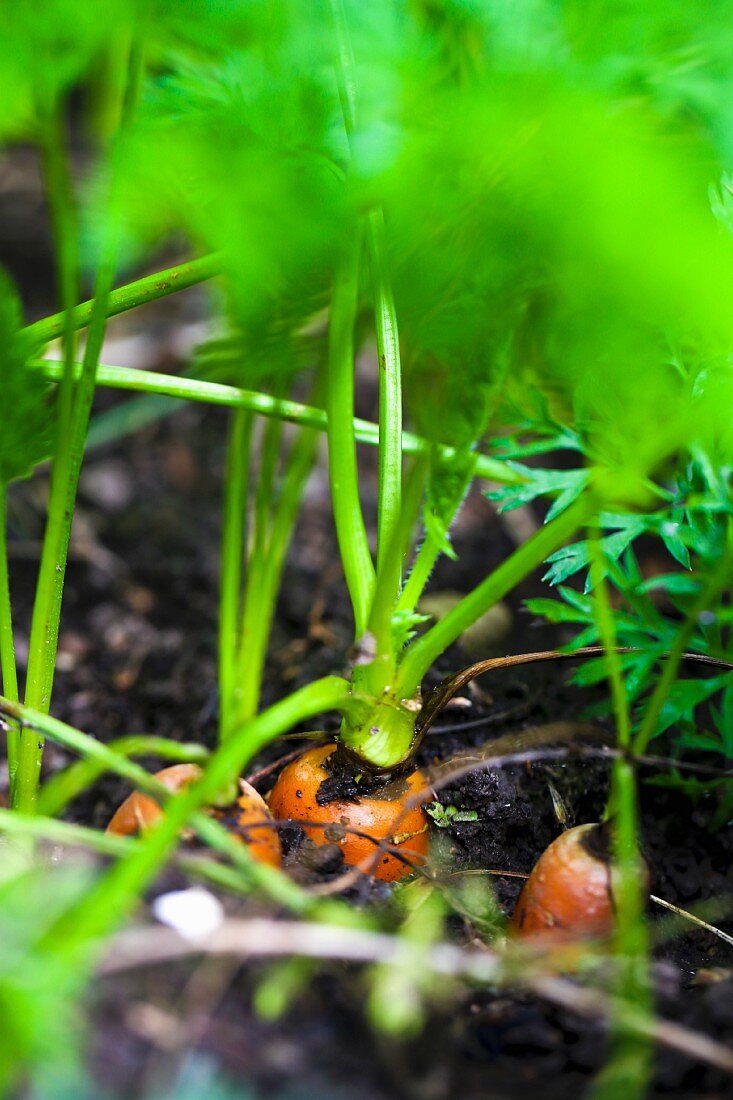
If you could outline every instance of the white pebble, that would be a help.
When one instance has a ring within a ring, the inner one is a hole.
[[[202,887],[193,887],[183,890],[170,892],[160,896],[154,902],[152,908],[154,916],[162,923],[174,929],[183,938],[190,941],[198,941],[204,939],[223,923],[224,917],[224,908],[215,896]]]

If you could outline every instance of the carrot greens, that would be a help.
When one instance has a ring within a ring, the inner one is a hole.
[[[453,647],[482,616],[542,571],[547,591],[525,603],[573,651],[600,644],[604,653],[576,667],[575,683],[600,691],[590,714],[614,721],[618,748],[609,807],[620,883],[613,977],[613,1051],[597,1093],[641,1095],[649,1080],[650,978],[637,853],[639,788],[631,757],[661,743],[677,768],[650,780],[716,799],[716,824],[732,821],[733,787],[725,772],[733,758],[730,579],[733,550],[733,454],[731,114],[731,4],[463,3],[456,0],[336,0],[161,4],[148,0],[96,0],[93,8],[66,0],[16,0],[0,45],[0,139],[9,158],[23,145],[37,157],[55,271],[55,312],[27,323],[11,276],[0,271],[0,662],[12,816],[0,812],[0,830],[27,838],[93,840],[53,817],[103,775],[113,771],[163,803],[166,813],[140,840],[95,844],[114,861],[33,928],[33,945],[55,966],[90,973],[100,942],[123,921],[169,859],[192,863],[176,848],[186,827],[227,862],[203,864],[202,877],[239,890],[253,889],[303,916],[318,918],[328,909],[280,872],[262,867],[204,810],[231,804],[245,766],[270,741],[309,725],[337,727],[338,756],[359,791],[405,776],[416,767],[421,705],[432,675],[457,663]],[[176,411],[182,402],[209,407],[223,438],[216,671],[217,729],[207,747],[129,731],[107,746],[52,716],[68,555],[82,463],[92,447]],[[278,699],[268,680],[274,625],[308,487],[325,476],[351,645],[329,673]],[[451,534],[467,499],[478,514],[530,513],[534,529],[434,622],[422,603],[442,557],[456,557]],[[207,316],[198,348],[170,372],[112,363],[109,321],[191,289]],[[18,482],[33,476],[47,497],[30,625],[19,616],[13,552]],[[150,756],[199,764],[201,777],[174,797],[131,758]],[[402,924],[410,949],[429,946],[442,930],[443,907],[434,897]],[[83,758],[41,783],[45,736]],[[395,972],[378,976],[374,1004],[424,993]],[[721,774],[692,779],[681,771],[687,753],[710,755]],[[707,680],[684,672],[687,650],[723,663]],[[19,1036],[20,1063],[28,1064],[43,1039]],[[11,1077],[13,1060],[0,1039],[0,1071]],[[328,911],[340,921],[358,920],[340,903]],[[396,1005],[393,1026],[411,1016]]]

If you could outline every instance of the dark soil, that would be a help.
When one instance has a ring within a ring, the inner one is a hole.
[[[284,1016],[272,1023],[254,1012],[253,995],[267,968],[219,962],[154,968],[99,983],[93,994],[90,1063],[105,1096],[159,1095],[176,1082],[199,1080],[205,1096],[218,1069],[237,1083],[231,1095],[253,1097],[436,1100],[534,1096],[540,1087],[545,1100],[583,1096],[608,1047],[603,1026],[522,994],[444,987],[436,980],[426,992],[425,1025],[411,1038],[392,1039],[367,1024],[365,974],[357,967],[327,964],[307,981]],[[54,714],[104,740],[141,731],[213,745],[216,731],[216,627],[219,509],[223,460],[224,412],[186,408],[89,457],[83,479],[66,591]],[[523,880],[500,872],[527,873],[540,852],[561,830],[556,807],[562,804],[568,823],[597,820],[609,785],[607,763],[570,758],[565,762],[476,771],[440,793],[441,803],[476,812],[476,820],[433,831],[445,873],[490,869],[497,898],[509,911]],[[320,467],[313,478],[287,570],[276,622],[264,694],[265,704],[314,677],[345,668],[350,643],[347,604],[335,553],[324,471]],[[685,908],[733,894],[733,837],[708,829],[716,805],[644,783],[643,788],[643,846],[652,872],[652,892]],[[546,666],[489,677],[441,716],[422,747],[425,765],[513,730],[580,717],[589,697],[568,684],[568,669]],[[700,929],[661,942],[655,951],[656,996],[662,1014],[728,1043],[733,1042],[733,950]],[[432,588],[467,590],[512,548],[512,534],[478,495],[469,500],[454,536],[459,561],[441,564]],[[19,630],[26,633],[41,529],[42,477],[14,493],[11,503],[12,564]],[[733,1096],[733,1086],[719,1072],[667,1051],[657,1051],[654,1096]],[[157,312],[144,331],[123,320],[111,327],[118,339],[145,338],[149,365],[174,366],[178,310],[197,311],[197,294]],[[105,778],[69,809],[70,818],[101,828],[128,790],[116,778]],[[326,881],[340,874],[339,855],[302,846],[296,829],[285,835],[292,870],[304,881]],[[563,640],[532,624],[519,607],[535,585],[531,581],[514,595],[512,632],[501,644],[509,651],[540,649]],[[388,904],[391,888],[364,882],[349,893],[358,906]],[[447,655],[436,676],[470,662],[458,649]],[[65,753],[49,745],[45,769],[55,770],[69,762]],[[467,924],[454,919],[450,932],[463,943],[474,934]],[[261,755],[257,767],[294,748],[287,742]],[[659,910],[649,910],[652,931],[663,931]],[[246,902],[226,900],[231,912],[251,912]],[[119,399],[104,395],[99,410],[115,407]],[[181,882],[171,871],[157,889]]]

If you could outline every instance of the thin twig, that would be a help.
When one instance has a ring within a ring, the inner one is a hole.
[[[455,694],[472,681],[489,672],[540,663],[576,661],[601,656],[607,652],[605,646],[586,646],[573,651],[550,650],[500,656],[476,662],[445,678],[425,696],[417,721],[415,742],[419,743],[427,730]],[[703,664],[718,668],[732,669],[733,664],[725,659],[685,651],[680,656],[680,660]],[[639,652],[638,647],[615,647],[614,652],[621,654]],[[662,654],[659,659],[664,660],[669,654]]]
[[[733,946],[733,937],[715,926],[690,912],[654,895],[650,895],[650,900],[656,904],[672,912],[686,920],[702,928]]]
[[[302,746],[280,757],[247,776],[246,781],[252,786],[256,787],[259,782],[267,777],[273,772],[286,765],[301,756],[303,752]]]
[[[448,878],[474,876],[479,876],[490,875],[500,877],[519,878],[517,879],[525,880],[529,877],[529,873],[501,869],[485,868],[468,868],[451,871],[447,876]]]
[[[397,936],[333,925],[259,919],[225,921],[203,942],[188,942],[166,928],[151,926],[126,931],[113,939],[98,972],[103,977],[200,955],[211,956],[234,956],[240,959],[296,957],[364,963],[395,963],[403,957],[406,943]],[[425,948],[421,956],[421,965],[437,974],[463,978],[480,983],[524,987],[547,1001],[583,1015],[607,1018],[612,1008],[609,998],[600,990],[586,989],[567,979],[533,972],[529,966],[517,966],[517,960],[512,958],[508,964],[500,953],[487,949],[466,949],[447,943],[438,943]],[[686,1027],[664,1020],[652,1020],[625,1003],[621,1008],[625,1026],[695,1060],[706,1062],[733,1075],[733,1050]]]

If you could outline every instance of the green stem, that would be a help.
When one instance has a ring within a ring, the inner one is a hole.
[[[418,689],[425,674],[435,661],[465,630],[568,539],[581,526],[597,507],[597,500],[594,494],[589,493],[540,530],[519,548],[439,622],[429,630],[407,650],[399,671],[396,690],[399,698],[411,698]]]
[[[0,486],[0,665],[2,669],[2,682],[4,695],[17,703],[19,698],[17,672],[14,643],[9,578],[7,540],[7,490]]]
[[[302,909],[312,906],[313,901],[296,886],[272,868],[254,864],[245,847],[228,835],[217,823],[199,812],[201,806],[212,804],[233,773],[239,773],[248,759],[267,743],[302,721],[328,710],[339,709],[348,704],[348,683],[337,677],[326,677],[301,689],[262,713],[229,736],[211,757],[200,780],[165,801],[166,812],[131,854],[118,862],[71,913],[67,914],[49,936],[49,949],[65,955],[94,950],[94,941],[116,927],[137,903],[140,895],[175,849],[181,831],[190,820],[208,842],[222,843],[237,864],[247,868],[259,884],[279,893],[283,902]]]
[[[354,427],[354,356],[353,333],[357,304],[358,278],[360,248],[357,243],[335,272],[329,332],[327,403],[330,481],[336,531],[345,577],[354,613],[356,638],[362,637],[366,628],[375,586],[375,573],[360,503]]]
[[[37,736],[48,737],[54,742],[92,762],[103,770],[122,776],[145,792],[163,800],[170,797],[170,792],[148,772],[140,766],[93,737],[64,723],[42,711],[31,708],[26,705],[15,704],[6,699],[0,699],[0,713],[17,720],[24,729]]]
[[[25,701],[30,708],[48,711],[54,677],[61,605],[73,515],[86,434],[95,388],[97,363],[103,340],[106,322],[106,307],[114,269],[109,257],[101,266],[97,281],[96,310],[91,322],[83,363],[82,374],[77,386],[70,420],[63,438],[59,438],[52,470],[47,523],[42,552],[31,627]],[[43,745],[42,739],[21,735],[16,788],[12,794],[15,808],[30,812],[35,805]]]
[[[179,264],[127,284],[111,292],[107,304],[107,316],[112,317],[202,283],[221,273],[221,257],[215,253]],[[46,344],[62,336],[64,332],[64,313],[56,313],[33,323],[21,331],[37,344]],[[90,324],[94,310],[95,298],[75,306],[71,315],[74,330],[83,329]]]
[[[133,116],[138,106],[142,94],[146,68],[146,44],[143,37],[137,35],[131,38],[128,48],[127,71],[125,80],[121,87],[121,105],[118,129],[115,134],[109,137],[116,140],[116,135]]]
[[[59,316],[60,333],[63,337],[63,371],[57,402],[53,463],[49,490],[48,513],[34,601],[26,684],[26,700],[32,704],[47,708],[55,661],[58,620],[75,491],[70,500],[75,436],[75,407],[81,412],[85,394],[85,373],[83,364],[80,379],[75,378],[75,327],[73,321],[73,307],[77,296],[78,276],[78,255],[76,237],[76,215],[63,133],[63,123],[60,104],[54,104],[48,110],[42,130],[42,149],[46,188],[51,215],[59,290],[62,312]],[[25,735],[21,728],[9,743],[10,765],[10,793],[13,806],[22,809],[33,809],[40,772],[43,740]]]
[[[618,748],[624,751],[629,751],[631,738],[631,721],[629,704],[620,656],[618,651],[616,630],[605,571],[606,564],[602,551],[600,530],[595,529],[589,532],[589,550],[590,572],[593,589],[592,607],[600,641],[604,649],[603,659],[606,667],[610,687]],[[619,773],[615,772],[604,817],[616,819],[620,808],[618,801],[620,791],[616,778]],[[629,825],[626,819],[621,831],[628,830]],[[625,811],[628,813],[628,799]]]
[[[99,365],[97,378],[98,386],[139,393],[149,393],[221,407],[245,409],[256,414],[327,431],[328,418],[325,410],[286,399],[279,399],[263,393],[200,380],[123,367]],[[519,485],[526,481],[521,474],[508,468],[505,463],[485,455],[477,455],[475,473],[479,477],[502,484]],[[377,424],[358,418],[353,418],[353,433],[357,442],[377,446],[379,441],[379,428]],[[403,452],[412,455],[426,455],[434,444],[418,436],[405,432],[402,440]],[[41,370],[50,381],[58,380],[62,373],[60,364],[55,360],[38,359],[29,361],[29,367]],[[447,446],[439,446],[440,461],[449,462],[457,456],[457,450]]]
[[[120,125],[125,84],[128,77],[129,58],[131,39],[130,32],[120,29],[105,47],[103,56],[87,82],[85,100],[88,130],[96,145],[104,149],[108,146]]]
[[[311,429],[303,429],[294,443],[289,455],[277,505],[271,524],[270,534],[255,581],[247,581],[246,595],[245,628],[242,635],[242,648],[239,680],[242,693],[242,720],[253,717],[259,706],[264,666],[280,583],[288,549],[301,503],[304,486],[312,470],[317,451],[317,437]]]
[[[251,544],[248,558],[236,657],[236,702],[233,715],[233,723],[240,724],[256,714],[259,701],[262,675],[272,619],[271,599],[267,587],[266,578],[270,549],[269,545],[276,477],[282,432],[282,421],[270,420],[265,426],[260,448],[260,459],[254,495]]]
[[[406,583],[397,603],[397,610],[405,612],[414,612],[438,558],[443,551],[443,546],[427,531],[423,542],[418,551]],[[450,505],[451,524],[460,510],[478,468],[481,456],[476,455],[472,466],[467,469],[463,480]]]
[[[608,1060],[596,1081],[593,1095],[611,1098],[622,1094],[630,1100],[640,1100],[647,1095],[652,1059],[652,1044],[648,1035],[635,1026],[630,1026],[629,1011],[640,1021],[650,1024],[653,1020],[653,1006],[649,972],[649,937],[644,914],[646,895],[638,846],[639,835],[636,780],[632,762],[624,757],[615,759],[613,770],[614,843],[613,847],[615,920],[614,941],[615,969],[611,999],[610,1046]]]
[[[70,418],[74,394],[74,363],[76,350],[74,308],[78,298],[79,276],[79,262],[77,242],[77,219],[72,185],[63,131],[64,126],[61,103],[42,109],[41,148],[45,187],[49,209],[56,262],[56,275],[61,312],[55,316],[57,323],[57,335],[62,338],[64,368],[56,407],[56,431],[57,439],[63,436]]]
[[[19,812],[0,809],[0,833],[10,836],[27,837],[69,847],[84,847],[103,855],[119,858],[130,855],[142,843],[138,839],[113,835],[73,823],[51,819],[38,815],[26,815]],[[204,881],[236,893],[247,894],[251,892],[251,883],[235,869],[208,858],[178,852],[175,856],[175,863],[191,878]]]
[[[10,592],[7,544],[7,489],[0,485],[0,667],[2,671],[3,694],[15,702],[19,701],[19,696]],[[10,776],[12,783],[17,765],[19,733],[15,723],[9,723],[7,733],[7,751]]]
[[[395,552],[400,512],[402,477],[402,412],[401,371],[397,317],[391,285],[384,254],[384,217],[380,207],[367,214],[367,246],[370,260],[379,366],[379,457],[377,563],[381,584],[387,585],[396,601],[401,583],[401,556]],[[354,133],[357,117],[357,93],[354,61],[346,16],[342,0],[330,0],[336,41],[338,83],[345,129],[350,143]],[[357,628],[357,639],[364,631]]]
[[[222,541],[219,621],[219,705],[220,709],[219,732],[222,740],[233,726],[236,704],[237,682],[236,678],[245,536],[246,532],[246,512],[250,447],[253,423],[251,413],[238,408],[231,416],[227,458]]]
[[[200,807],[213,804],[232,774],[240,774],[251,757],[273,739],[302,721],[332,709],[346,711],[353,705],[348,682],[333,675],[314,682],[289,696],[237,730],[211,755],[200,780],[175,796],[147,771],[94,738],[48,715],[0,698],[0,713],[47,737],[90,760],[100,762],[106,769],[122,776],[166,807],[166,814],[140,846],[140,861],[128,875],[123,872],[120,877],[131,886],[127,895],[119,881],[110,894],[125,902],[126,910],[135,905],[142,875],[152,877],[173,849],[179,832],[189,822],[205,843],[221,852],[247,876],[251,884],[258,887],[280,904],[302,911],[311,905],[311,899],[293,883],[274,869],[255,863],[245,846],[231,836],[223,826],[200,811]],[[115,911],[93,913],[95,901],[89,898],[89,905],[81,905],[78,925],[71,920],[71,939],[79,946],[86,937],[83,930],[98,925],[100,934],[116,922]],[[155,840],[164,824],[166,840],[161,848]],[[169,817],[175,820],[175,825],[168,827]]]
[[[357,103],[355,65],[345,12],[342,0],[330,0],[330,4],[336,39],[336,66],[340,99],[346,132],[349,137],[353,134],[356,124],[356,109]]]
[[[600,541],[600,532],[596,529],[590,532],[589,544],[590,558],[590,573],[593,586],[593,595],[592,606],[600,641],[604,648],[604,660],[608,676],[616,725],[617,741],[618,747],[625,751],[629,749],[631,736],[631,724],[629,706],[620,655],[618,651],[615,624],[604,570],[605,564]]]
[[[615,929],[614,945],[618,968],[616,976],[611,1021],[612,1041],[609,1059],[598,1081],[614,1095],[623,1084],[625,1096],[645,1096],[648,1083],[650,1056],[650,1044],[647,1038],[631,1032],[625,1022],[625,1005],[631,1005],[651,1019],[651,1003],[648,968],[648,937],[643,915],[645,903],[642,868],[638,846],[638,833],[636,779],[631,761],[623,755],[614,761],[611,790],[606,816],[613,820]],[[599,531],[595,529],[590,534],[589,543],[591,578],[593,585],[593,610],[609,679],[619,749],[627,753],[631,740],[631,723],[629,706],[607,581]]]
[[[75,798],[109,770],[102,761],[86,758],[72,764],[54,775],[42,785],[39,793],[38,814],[48,816],[56,816]],[[177,742],[160,736],[140,734],[119,738],[108,743],[106,747],[121,757],[152,756],[181,763],[205,763],[210,754],[204,746]]]
[[[272,420],[266,423],[259,448],[259,464],[254,495],[251,544],[248,559],[236,658],[236,706],[232,720],[239,725],[253,716],[257,711],[261,685],[261,676],[270,628],[271,620],[266,611],[268,600],[264,590],[269,544],[271,517],[274,506],[275,484],[282,432],[282,421]]]
[[[401,582],[400,557],[389,553],[395,539],[400,517],[402,480],[402,410],[401,369],[397,318],[392,289],[384,258],[384,222],[381,209],[369,214],[367,237],[371,265],[379,366],[379,451],[377,567],[380,574],[380,584],[387,584],[396,600]],[[390,576],[384,576],[384,565],[394,559],[396,567]]]
[[[63,845],[77,845],[87,847],[104,855],[119,856],[126,854],[137,842],[131,839],[104,833],[99,830],[67,822],[54,820],[37,814],[27,815],[20,812],[0,808],[0,833],[12,836],[31,837]]]
[[[414,611],[428,582],[441,551],[441,546],[427,534],[418,551],[406,582],[397,604],[397,611]]]
[[[339,740],[363,760],[376,767],[388,770],[403,762],[409,754],[414,741],[417,712],[412,708],[402,705],[393,693],[383,693],[379,696],[366,696],[364,702],[369,698],[369,704],[344,715],[339,734]],[[356,693],[364,678],[368,692],[373,690],[371,679],[372,669],[368,671],[366,679],[362,676],[362,666],[357,666],[352,675],[352,684]]]
[[[74,378],[73,348],[65,347],[66,367],[62,384],[62,401],[65,386],[73,380],[73,392],[58,424],[50,483],[47,518],[32,616],[25,697],[26,704],[41,711],[48,711],[54,677],[63,588],[79,477],[96,382],[96,374],[106,326],[109,299],[114,277],[117,247],[117,219],[110,219],[96,280],[86,345],[78,380]],[[43,738],[25,735],[21,729],[15,782],[11,795],[14,808],[32,812],[36,803],[43,748]],[[134,49],[131,53],[122,117],[123,126],[138,98],[141,80],[141,55]],[[67,308],[64,323],[67,346],[71,337],[71,310]],[[109,199],[112,206],[115,171],[113,156]]]
[[[266,422],[259,450],[260,460],[255,493],[253,535],[253,551],[255,555],[265,552],[268,543],[275,491],[276,479],[282,435],[282,420],[272,419]]]
[[[395,645],[392,631],[394,615],[397,609],[394,590],[389,579],[401,575],[402,563],[410,550],[424,486],[427,463],[424,456],[419,456],[414,464],[406,483],[397,524],[389,550],[383,555],[377,575],[375,593],[370,613],[368,629],[376,641],[377,666],[368,678],[372,692],[378,695],[392,685],[396,663]]]
[[[403,562],[407,561],[413,554],[420,511],[430,466],[429,455],[425,453],[418,453],[407,469],[404,482],[402,508],[404,539],[402,550]]]

